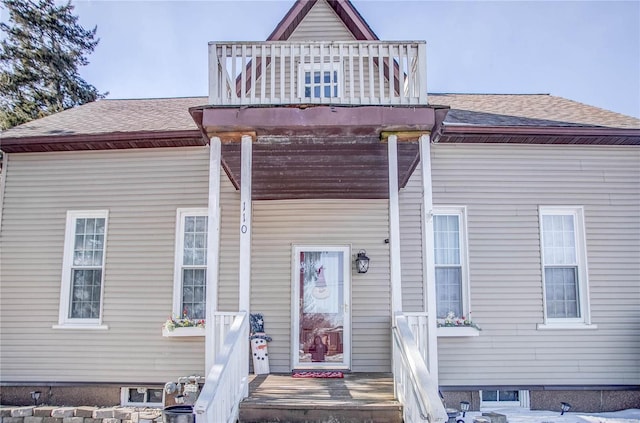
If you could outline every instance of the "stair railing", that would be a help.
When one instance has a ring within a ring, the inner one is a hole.
[[[423,357],[420,353],[416,339],[411,330],[407,317],[401,313],[395,313],[395,324],[393,328],[393,368],[395,388],[398,399],[403,405],[403,417],[405,422],[419,422],[442,423],[448,420],[447,413],[438,393],[438,387],[431,377],[428,370]]]
[[[206,378],[204,386],[194,406],[194,410],[196,417],[196,423],[226,422],[231,423],[237,421],[239,410],[239,404],[248,394],[249,342],[249,320],[246,311],[237,314],[226,335],[224,342],[217,355],[214,364]]]

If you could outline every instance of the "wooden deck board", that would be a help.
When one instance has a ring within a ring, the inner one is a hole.
[[[289,374],[275,374],[255,376],[250,377],[249,396],[240,405],[239,422],[244,423],[287,422],[294,423],[364,423],[402,423],[402,405],[394,399],[392,375],[384,373],[346,373],[343,378],[326,379],[318,378],[294,378]]]
[[[294,378],[289,374],[274,374],[253,376],[250,382],[249,396],[244,402],[251,403],[261,403],[266,405],[270,403],[284,404],[321,405],[325,406],[350,404],[367,405],[398,404],[394,397],[392,375],[382,373],[370,374],[364,373],[347,373],[343,379],[299,378]],[[320,401],[324,404],[314,404]]]

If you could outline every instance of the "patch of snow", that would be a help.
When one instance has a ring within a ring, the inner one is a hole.
[[[492,408],[490,409],[484,409],[479,412],[467,412],[464,419],[465,423],[472,423],[474,417],[481,416],[482,412],[486,412],[490,411],[506,415],[509,423],[640,423],[640,409],[631,409],[612,412],[598,413],[567,412],[561,416],[559,411],[552,411],[530,410],[519,408]],[[462,418],[460,413],[458,419]]]

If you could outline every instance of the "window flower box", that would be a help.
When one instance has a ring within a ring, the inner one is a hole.
[[[464,337],[479,336],[480,327],[473,323],[470,318],[464,317],[457,317],[454,312],[448,312],[446,319],[438,320],[437,335],[439,337]]]
[[[441,326],[437,328],[437,337],[470,337],[479,336],[479,331],[477,328],[470,326]]]
[[[188,337],[205,336],[205,320],[199,319],[193,319],[189,318],[186,309],[182,318],[175,318],[171,317],[163,324],[162,333],[163,337]]]
[[[205,337],[205,327],[177,327],[172,330],[168,330],[166,326],[162,328],[162,337]]]

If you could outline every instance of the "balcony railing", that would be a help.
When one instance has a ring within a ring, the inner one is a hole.
[[[213,105],[239,105],[320,104],[351,105],[416,105],[427,104],[426,74],[426,42],[339,41],[341,42],[214,42],[209,44],[209,64],[210,78],[209,103]]]

